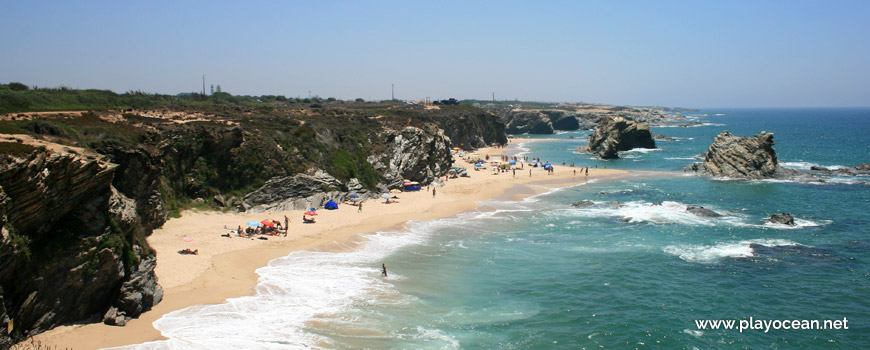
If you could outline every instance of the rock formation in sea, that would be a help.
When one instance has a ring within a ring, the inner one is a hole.
[[[655,142],[652,137],[649,126],[645,124],[639,124],[621,117],[609,117],[602,120],[594,133],[590,135],[588,146],[582,147],[579,151],[594,154],[603,159],[612,159],[619,158],[618,151],[627,151],[636,148],[656,148]]]
[[[716,136],[706,153],[703,165],[704,170],[710,175],[718,177],[761,179],[774,177],[778,169],[776,152],[774,148],[773,133],[763,132],[752,137],[735,136],[726,130]]]
[[[764,222],[771,223],[781,224],[785,225],[794,226],[795,224],[793,216],[787,213],[775,213],[770,216],[770,218],[765,219]]]
[[[712,210],[704,208],[703,206],[691,205],[687,205],[686,211],[700,217],[707,217],[712,218],[721,217],[724,216]]]

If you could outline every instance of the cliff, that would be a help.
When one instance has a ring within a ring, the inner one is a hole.
[[[636,148],[656,148],[655,142],[649,129],[649,125],[636,123],[621,117],[606,117],[598,125],[596,131],[590,135],[588,145],[580,149],[582,152],[595,154],[603,159],[610,159],[619,158],[618,152],[630,150]]]
[[[506,124],[506,132],[512,134],[521,134],[525,133],[534,134],[552,134],[554,130],[553,124],[548,115],[535,110],[509,110],[500,114],[500,118]]]
[[[751,138],[733,135],[726,130],[716,136],[706,153],[703,165],[706,172],[713,176],[724,177],[757,179],[774,177],[777,171],[777,156],[774,148],[773,133],[763,132]]]
[[[155,256],[144,238],[170,218],[196,203],[222,209],[255,210],[297,208],[320,204],[329,199],[342,199],[351,191],[368,198],[400,186],[405,179],[427,184],[445,175],[452,164],[451,147],[468,148],[507,143],[504,126],[493,113],[463,106],[450,106],[439,110],[375,104],[329,108],[256,108],[228,106],[129,111],[109,111],[24,115],[0,120],[0,149],[0,224],[3,236],[0,242],[0,320],[5,324],[14,319],[15,330],[10,337],[0,337],[0,343],[32,335],[65,323],[101,319],[104,323],[122,325],[160,301],[163,294],[154,274]]]
[[[0,242],[0,282],[4,314],[0,319],[14,321],[15,327],[10,337],[19,339],[46,330],[63,323],[86,319],[95,315],[106,318],[107,323],[120,324],[148,309],[162,299],[162,291],[153,272],[154,256],[144,238],[145,228],[141,226],[136,211],[136,203],[114,189],[112,183],[117,166],[104,157],[88,150],[35,141],[22,136],[18,139],[35,145],[30,153],[13,155],[7,153],[0,155],[0,192],[3,196],[0,212],[2,235]]]

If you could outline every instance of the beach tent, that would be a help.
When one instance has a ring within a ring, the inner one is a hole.
[[[407,191],[420,191],[421,189],[421,185],[420,187],[419,182],[405,182],[404,184],[403,182],[404,190]]]
[[[510,160],[509,163],[511,165],[515,165],[518,163],[514,160]]]
[[[332,200],[330,200],[325,204],[324,209],[331,210],[339,209],[336,203]]]

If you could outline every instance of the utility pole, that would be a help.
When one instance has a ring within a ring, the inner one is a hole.
[[[395,101],[394,88],[394,84],[391,84],[391,100]]]
[[[204,100],[206,95],[205,94],[205,74],[203,74],[202,79],[202,99]]]
[[[492,94],[492,100],[494,104],[496,102],[494,94],[494,91]]]

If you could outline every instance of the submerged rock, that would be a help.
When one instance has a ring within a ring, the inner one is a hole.
[[[688,205],[686,211],[700,217],[708,217],[713,218],[717,217],[721,217],[724,215],[719,214],[712,210],[705,208],[701,206],[692,205]]]
[[[764,222],[771,223],[781,224],[793,226],[795,225],[794,218],[793,216],[787,213],[783,213],[779,214],[772,214],[770,218],[764,220]]]
[[[576,202],[570,205],[573,207],[580,208],[586,208],[594,206],[595,204],[593,201],[589,200],[584,200],[582,201]]]
[[[723,177],[759,179],[773,177],[778,169],[777,162],[777,156],[774,148],[773,133],[763,132],[751,138],[733,135],[726,130],[716,136],[706,153],[703,165],[706,172],[713,176]]]
[[[621,117],[609,117],[604,119],[599,123],[595,132],[589,136],[589,145],[578,149],[582,152],[595,154],[602,159],[612,159],[619,158],[618,151],[627,151],[636,148],[656,148],[655,142],[650,131],[649,125],[636,123]]]
[[[655,134],[654,136],[654,140],[661,141],[677,141],[674,138],[666,135],[659,134]]]

